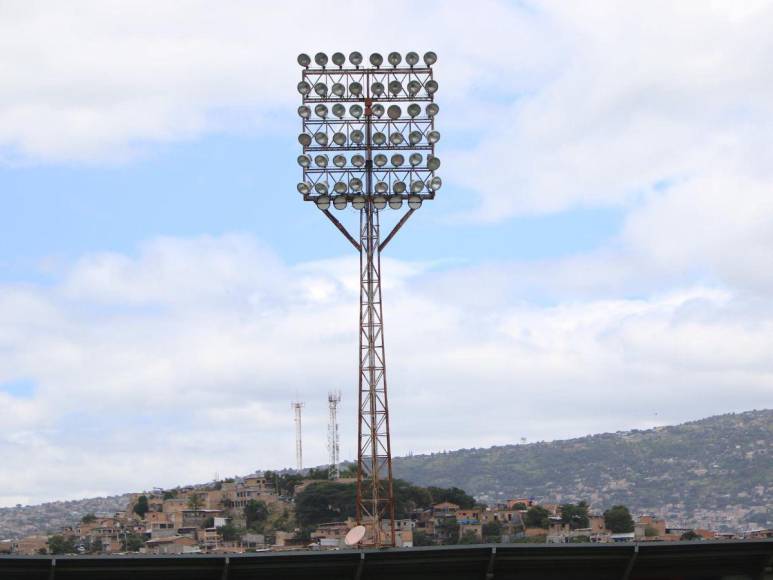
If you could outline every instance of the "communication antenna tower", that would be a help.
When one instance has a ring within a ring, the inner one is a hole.
[[[336,480],[340,478],[340,454],[339,435],[337,417],[337,406],[341,399],[341,391],[331,391],[328,396],[329,406],[328,446],[329,458],[329,479]]]
[[[304,405],[304,402],[295,401],[290,404],[294,411],[294,418],[296,434],[296,464],[299,471],[303,469],[302,446],[302,432],[301,411]]]

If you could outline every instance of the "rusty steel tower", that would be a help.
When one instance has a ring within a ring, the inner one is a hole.
[[[303,70],[297,88],[303,99],[298,111],[302,121],[302,131],[298,138],[304,152],[297,158],[304,178],[296,187],[305,201],[311,201],[336,227],[360,254],[357,504],[357,521],[369,530],[362,544],[377,546],[395,546],[394,504],[381,282],[381,253],[397,232],[425,201],[433,199],[442,182],[435,173],[441,163],[434,153],[440,135],[434,128],[438,107],[433,100],[439,84],[434,80],[432,67],[438,59],[434,52],[426,52],[422,60],[415,51],[405,54],[405,66],[399,53],[389,53],[386,64],[379,53],[370,54],[369,66],[363,66],[363,55],[353,51],[347,59],[343,53],[333,53],[330,64],[326,53],[317,53],[313,60],[306,54],[299,55],[298,62]],[[355,236],[330,211],[331,204],[337,211],[351,208],[359,214],[359,229]],[[408,207],[385,238],[380,234],[380,213],[385,210],[402,211],[405,203]]]
[[[328,393],[329,411],[328,438],[329,466],[329,479],[336,480],[340,478],[340,447],[337,414],[337,408],[342,398],[340,391],[332,391]]]

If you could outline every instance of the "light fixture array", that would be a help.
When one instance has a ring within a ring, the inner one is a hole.
[[[424,200],[433,198],[443,181],[436,174],[441,162],[435,155],[435,145],[441,137],[434,125],[439,109],[433,98],[438,88],[431,68],[438,58],[433,51],[424,53],[421,66],[418,53],[410,52],[405,55],[406,66],[401,66],[402,56],[394,51],[387,56],[387,65],[379,53],[370,54],[370,67],[362,67],[363,57],[359,52],[350,53],[348,61],[342,53],[335,53],[330,57],[321,52],[312,57],[300,54],[297,62],[303,67],[302,79],[296,88],[303,98],[298,113],[302,120],[302,131],[297,138],[303,150],[297,161],[302,168],[303,178],[296,188],[306,201],[312,201],[323,211],[332,206],[341,210],[349,206],[361,211],[369,202],[377,210],[387,208],[400,209],[405,201],[411,209],[418,209]]]

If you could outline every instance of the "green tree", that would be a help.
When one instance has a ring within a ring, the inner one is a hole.
[[[645,537],[654,537],[658,536],[659,533],[657,529],[652,526],[648,525],[645,528]]]
[[[529,508],[528,507],[525,503],[521,502],[518,502],[513,505],[511,509],[514,511],[525,511]]]
[[[436,533],[441,539],[442,544],[449,545],[457,544],[459,540],[459,525],[456,518],[451,517],[449,518],[442,518],[436,525]]]
[[[630,513],[627,507],[623,505],[616,505],[604,512],[605,527],[613,533],[629,533],[634,531],[634,523]]]
[[[142,536],[137,534],[132,533],[127,535],[126,537],[122,539],[123,550],[129,552],[138,552],[144,545],[144,540]]]
[[[458,487],[442,488],[430,486],[427,489],[431,495],[433,504],[445,502],[450,502],[460,506],[461,508],[466,509],[474,507],[476,502],[474,498]]]
[[[218,531],[221,535],[224,541],[230,542],[239,540],[242,535],[242,530],[230,522],[225,525],[217,528]]]
[[[393,490],[395,501],[396,518],[401,519],[408,518],[413,511],[419,509],[425,509],[431,507],[433,503],[432,496],[427,488],[413,485],[403,480],[395,479],[393,483]]]
[[[329,480],[329,472],[328,468],[310,468],[306,476],[306,479],[319,480]]]
[[[162,499],[164,500],[175,499],[177,496],[177,490],[167,490],[163,492]]]
[[[133,510],[139,517],[144,519],[145,515],[149,510],[148,499],[146,495],[141,495],[138,499],[133,509]]]
[[[541,506],[536,505],[529,508],[525,516],[524,520],[526,527],[541,528],[545,529],[549,528],[549,519],[550,513],[548,510]]]
[[[425,532],[421,531],[414,531],[413,538],[413,546],[427,546],[434,545],[433,539]]]
[[[688,541],[701,540],[701,536],[692,530],[689,530],[685,532],[680,536],[680,540],[684,541]]]
[[[269,514],[268,508],[265,502],[251,499],[243,509],[246,522],[246,527],[249,529],[254,529],[257,531],[262,531],[263,525],[267,519]]]
[[[206,518],[202,521],[200,528],[203,529],[212,528],[214,525],[214,517],[211,516]]]
[[[327,481],[319,481],[309,485],[295,497],[295,506],[296,516],[301,527],[314,526],[321,523],[335,521],[342,521],[356,514],[356,491],[354,483],[345,484]]]
[[[75,546],[72,538],[67,538],[62,535],[57,534],[50,537],[47,542],[49,554],[67,554],[75,552]]]
[[[96,521],[96,517],[94,513],[89,513],[84,515],[81,519],[81,523],[86,523],[84,524],[91,523],[95,521]]]
[[[471,530],[466,530],[462,535],[458,543],[466,545],[473,544],[479,544],[480,540],[475,532]]]
[[[488,543],[497,543],[501,542],[502,528],[501,522],[497,521],[492,522],[483,524],[482,529],[483,540]]]
[[[102,552],[104,547],[102,542],[100,538],[96,538],[88,547],[88,552],[92,554],[98,554]]]
[[[191,493],[188,498],[187,505],[189,509],[196,511],[201,510],[204,504],[200,494],[196,493]]]
[[[589,528],[588,505],[585,501],[582,501],[577,504],[565,504],[560,507],[561,518],[564,525],[569,525],[572,530],[584,528]]]

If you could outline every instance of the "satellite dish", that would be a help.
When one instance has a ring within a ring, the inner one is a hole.
[[[345,538],[345,544],[348,546],[352,546],[360,543],[366,534],[366,530],[365,526],[359,525],[351,529],[347,534]]]

